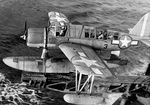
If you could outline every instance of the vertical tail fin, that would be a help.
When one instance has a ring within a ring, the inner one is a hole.
[[[150,12],[146,14],[138,21],[138,22],[133,28],[129,30],[129,34],[131,34],[135,36],[144,43],[149,46],[150,46]]]
[[[138,35],[136,36],[145,37],[149,37],[150,39],[150,12],[146,14],[138,21],[138,23],[130,30],[129,34]]]

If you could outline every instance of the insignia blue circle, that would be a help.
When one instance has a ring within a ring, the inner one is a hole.
[[[124,49],[130,47],[131,45],[132,39],[133,38],[128,35],[122,35],[119,39],[119,45],[118,45],[120,49]]]

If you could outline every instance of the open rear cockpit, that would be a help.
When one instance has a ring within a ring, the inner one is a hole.
[[[86,26],[82,25],[76,25],[70,24],[69,27],[70,25],[69,32],[70,34],[66,35],[66,36],[76,38],[82,38],[97,39],[103,39],[101,40],[113,39],[118,40],[120,34],[123,34],[116,31],[109,30],[97,27]]]

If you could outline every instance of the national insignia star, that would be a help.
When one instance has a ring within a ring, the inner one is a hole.
[[[131,39],[128,39],[126,35],[123,40],[122,38],[120,41],[121,43],[120,47],[128,47],[130,42],[131,42]]]

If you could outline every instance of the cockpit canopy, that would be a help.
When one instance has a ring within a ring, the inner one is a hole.
[[[52,34],[54,36],[65,36],[65,34],[68,28],[67,29],[69,22],[69,21],[65,15],[61,13],[55,12],[50,12],[48,13],[49,21],[49,30]]]

